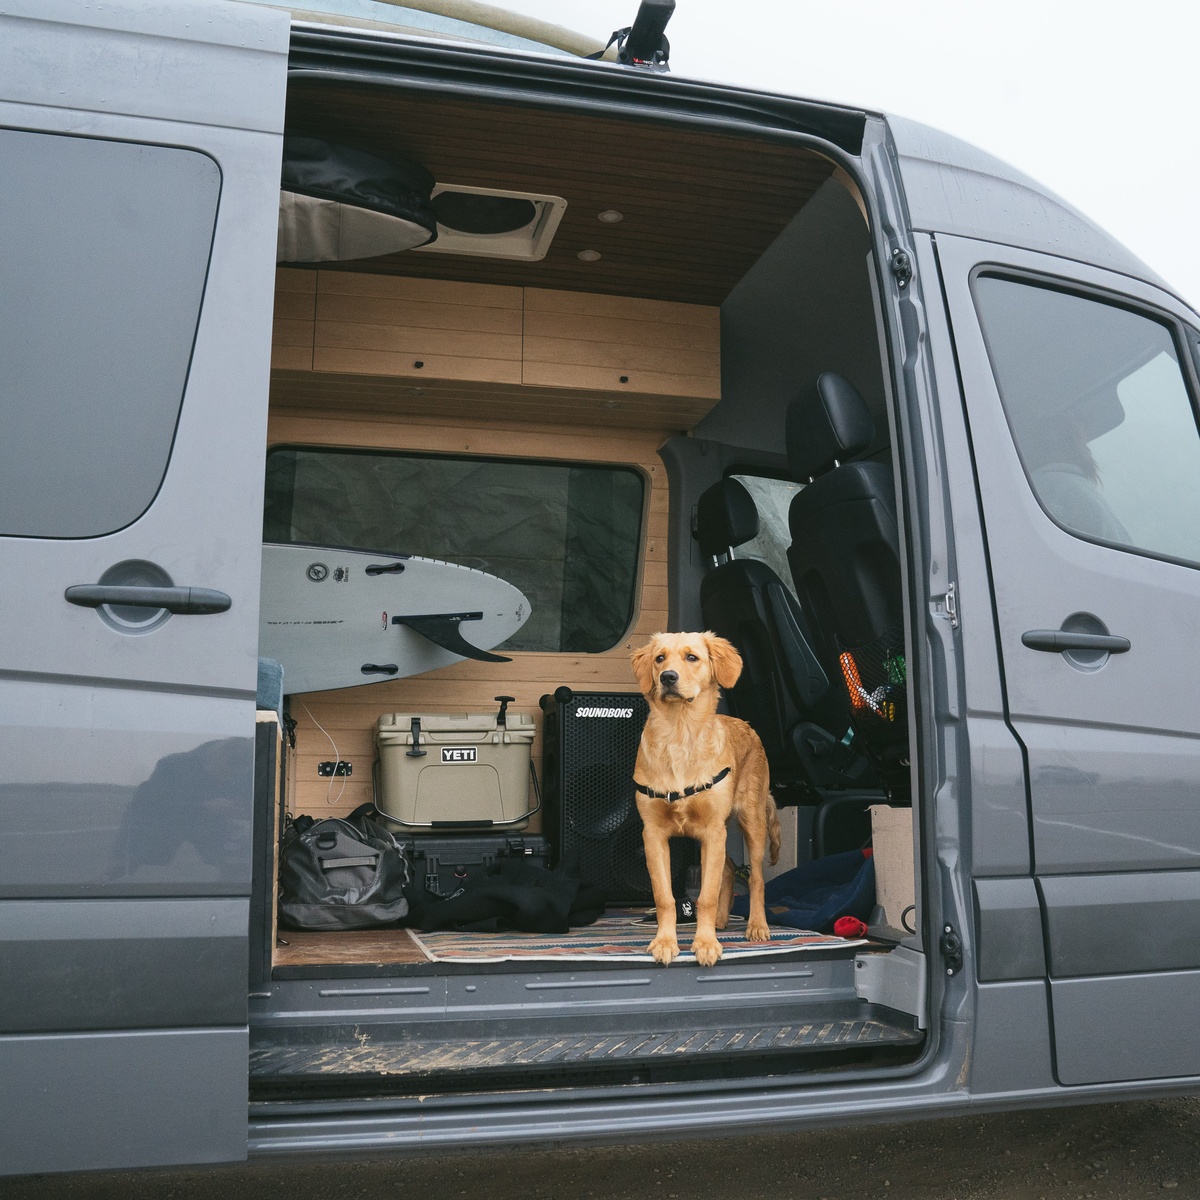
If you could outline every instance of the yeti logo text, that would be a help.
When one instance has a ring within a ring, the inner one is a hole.
[[[633,708],[580,707],[576,713],[577,717],[627,718],[633,716]]]
[[[471,746],[467,747],[442,747],[441,752],[441,763],[446,764],[469,763],[477,762],[477,747]]]

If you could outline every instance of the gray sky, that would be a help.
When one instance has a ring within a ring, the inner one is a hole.
[[[1200,5],[1179,0],[1013,0],[986,4],[964,0],[680,0],[668,30],[675,73],[889,110],[937,126],[1001,157],[1055,190],[1143,258],[1194,306],[1200,306],[1200,236],[1191,223],[1200,201],[1200,141],[1195,130],[1200,108]],[[602,37],[633,20],[638,0],[492,0],[504,7]]]

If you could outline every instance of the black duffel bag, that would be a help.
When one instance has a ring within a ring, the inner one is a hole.
[[[315,819],[303,815],[288,823],[281,843],[279,914],[281,923],[294,929],[327,930],[372,928],[399,924],[409,913],[404,891],[411,871],[402,845],[376,821],[374,804],[366,803],[344,818]]]

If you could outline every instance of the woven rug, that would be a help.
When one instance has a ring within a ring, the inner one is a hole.
[[[490,962],[552,960],[654,962],[646,948],[654,935],[654,923],[642,923],[649,909],[611,909],[593,925],[577,928],[566,934],[437,932],[408,931],[431,960],[445,962]],[[793,952],[859,945],[866,942],[784,927],[772,928],[770,942],[752,942],[745,940],[745,919],[733,917],[727,930],[717,933],[723,952],[722,962],[763,957]],[[685,963],[696,961],[689,948],[695,926],[681,926],[678,931],[681,953],[677,961]]]

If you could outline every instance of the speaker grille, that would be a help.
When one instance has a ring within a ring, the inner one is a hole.
[[[610,902],[644,902],[652,899],[652,889],[646,866],[632,776],[641,734],[648,715],[647,701],[638,693],[577,693],[564,703],[556,703],[555,721],[547,721],[547,773],[558,772],[560,810],[557,821],[560,857],[577,855],[582,878],[605,887]],[[671,840],[672,880],[677,896],[682,896],[687,867],[698,861],[698,843],[687,838]]]

